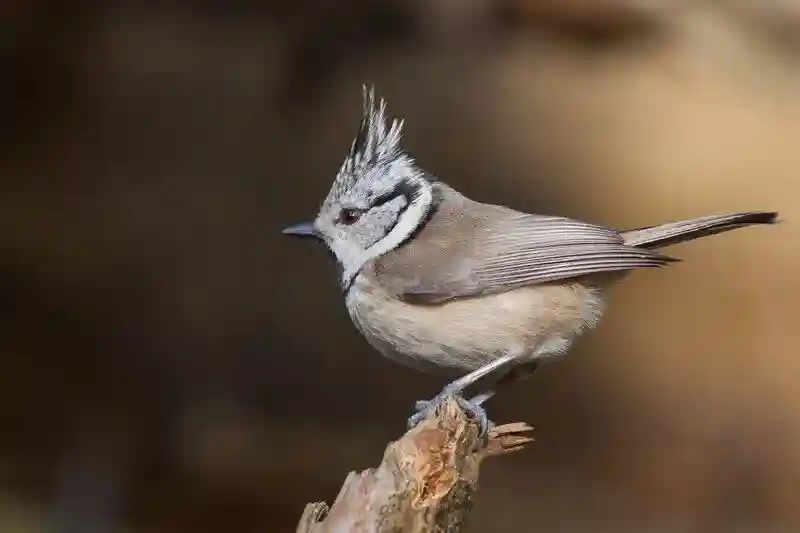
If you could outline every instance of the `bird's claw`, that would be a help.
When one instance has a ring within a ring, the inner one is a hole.
[[[517,363],[519,354],[510,352],[474,370],[468,374],[448,384],[437,396],[430,400],[415,402],[415,414],[408,419],[408,429],[414,428],[428,416],[431,411],[439,407],[446,398],[453,397],[459,405],[479,425],[479,439],[485,444],[488,438],[488,434],[493,424],[489,421],[485,409],[481,406],[494,395],[494,386],[497,382],[497,378],[485,392],[476,396],[469,400],[464,399],[462,394],[465,389],[500,372],[504,372]]]
[[[456,392],[451,392],[447,388],[431,400],[416,401],[415,406],[415,412],[408,420],[408,428],[411,429],[415,427],[425,419],[426,419],[430,412],[439,407],[447,398],[452,397],[457,403],[476,423],[479,429],[479,438],[482,442],[488,437],[488,433],[492,424],[489,420],[485,410],[482,406],[482,395],[471,400],[466,399]]]

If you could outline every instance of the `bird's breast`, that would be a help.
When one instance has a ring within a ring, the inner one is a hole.
[[[435,305],[412,305],[390,293],[368,276],[359,275],[348,295],[347,306],[353,322],[373,346],[385,355],[405,364],[427,371],[446,371],[474,369],[512,350],[531,358],[565,351],[572,339],[586,327],[593,327],[604,309],[601,291],[576,282],[527,286],[495,294],[456,299]]]

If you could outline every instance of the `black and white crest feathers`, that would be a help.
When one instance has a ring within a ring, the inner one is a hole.
[[[362,174],[366,171],[401,157],[403,153],[400,144],[402,136],[403,119],[393,119],[387,125],[386,108],[386,103],[384,99],[376,100],[374,87],[363,85],[363,95],[362,114],[359,129],[348,154],[342,165],[336,178],[335,188],[339,191],[349,189]]]

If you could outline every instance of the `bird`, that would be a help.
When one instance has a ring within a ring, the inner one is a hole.
[[[754,211],[715,215],[626,230],[621,230],[564,217],[529,213],[469,198],[421,167],[401,145],[404,119],[387,117],[385,98],[376,99],[374,87],[362,86],[362,110],[359,128],[314,221],[287,226],[282,234],[322,241],[338,266],[339,280],[350,319],[363,336],[381,354],[420,371],[453,378],[433,399],[418,401],[407,425],[412,428],[447,397],[453,397],[478,421],[484,434],[490,426],[483,405],[500,385],[530,377],[541,361],[563,355],[581,333],[596,326],[605,309],[609,288],[635,269],[663,267],[679,260],[661,253],[660,248],[743,227],[777,222],[778,212]],[[468,386],[488,380],[485,390],[468,401],[460,396]]]

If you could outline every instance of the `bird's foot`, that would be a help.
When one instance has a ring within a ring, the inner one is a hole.
[[[448,384],[437,396],[430,400],[415,402],[415,414],[408,419],[408,429],[415,427],[426,418],[431,411],[439,407],[445,399],[452,396],[463,410],[475,420],[479,427],[481,441],[485,442],[488,437],[488,433],[493,425],[489,420],[482,404],[494,395],[494,389],[500,376],[505,373],[517,362],[518,354],[510,352],[474,370],[468,374]],[[487,379],[492,379],[491,385],[483,387],[486,392],[480,394],[469,400],[464,399],[461,393],[467,388]]]
[[[479,395],[469,400],[460,395],[461,390],[452,390],[450,386],[443,389],[437,396],[430,400],[422,400],[415,403],[415,412],[408,420],[408,428],[410,429],[415,427],[425,419],[431,412],[439,407],[451,396],[464,411],[464,412],[474,420],[478,426],[479,430],[479,439],[482,441],[488,437],[488,433],[493,425],[489,419],[485,410],[482,404],[492,395],[488,393]]]

